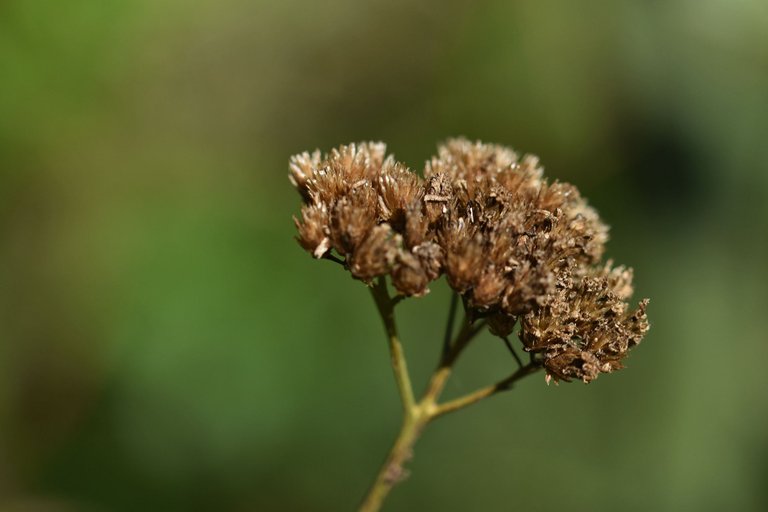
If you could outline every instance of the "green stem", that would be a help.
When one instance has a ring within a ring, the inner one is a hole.
[[[432,415],[430,411],[420,405],[413,408],[410,415],[405,416],[400,432],[374,482],[359,509],[360,512],[375,512],[379,511],[385,499],[393,487],[400,481],[407,477],[407,472],[404,468],[404,464],[412,458],[413,452],[413,447]]]
[[[394,306],[396,301],[389,297],[384,277],[380,277],[371,289],[372,294],[383,322],[388,338],[391,361],[405,416],[411,415],[415,402],[413,390],[402,345],[399,338],[394,316]]]
[[[433,397],[435,402],[439,398],[453,370],[453,366],[463,351],[471,341],[480,331],[485,325],[484,320],[472,325],[466,317],[463,324],[455,340],[443,353],[437,368],[430,379],[427,390],[426,395]]]

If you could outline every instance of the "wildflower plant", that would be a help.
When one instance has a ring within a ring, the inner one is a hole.
[[[628,351],[642,340],[649,327],[646,315],[647,298],[631,309],[628,302],[633,290],[631,269],[602,260],[609,229],[572,184],[546,181],[537,156],[519,154],[500,146],[454,138],[438,148],[438,154],[427,161],[422,178],[386,153],[385,144],[371,142],[341,146],[328,153],[303,153],[290,158],[290,179],[303,200],[300,218],[295,219],[299,244],[315,258],[335,261],[368,286],[384,324],[404,415],[401,431],[359,510],[378,511],[391,488],[406,475],[404,467],[420,434],[430,421],[506,390],[523,377],[543,370],[547,382],[580,380],[586,383],[621,368]],[[432,282],[444,275],[453,291],[439,362],[422,397],[416,400],[395,320],[395,307],[402,299],[426,295]],[[505,342],[517,364],[516,370],[502,380],[460,398],[440,403],[441,394],[458,358],[480,331],[486,328]],[[454,321],[460,298],[465,318],[454,336]],[[528,356],[524,362],[509,339],[514,333]]]

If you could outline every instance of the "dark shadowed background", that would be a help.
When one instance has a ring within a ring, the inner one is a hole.
[[[0,511],[266,511],[351,510],[362,496],[399,427],[400,413],[381,326],[367,290],[332,263],[314,261],[292,240],[299,199],[287,180],[287,160],[292,153],[362,140],[384,140],[397,157],[419,171],[440,140],[461,134],[540,155],[550,177],[575,183],[613,228],[607,255],[635,268],[638,298],[649,296],[652,331],[628,359],[628,369],[592,383],[547,386],[538,374],[512,391],[433,424],[417,447],[410,480],[393,492],[388,510],[505,511],[768,510],[768,69],[768,4],[763,0],[614,1],[350,1],[49,1],[0,1]],[[447,287],[439,282],[428,296],[402,305],[402,331],[416,386],[421,389],[438,353],[448,300]],[[515,367],[502,345],[486,334],[473,348],[447,389],[452,396],[495,380]]]

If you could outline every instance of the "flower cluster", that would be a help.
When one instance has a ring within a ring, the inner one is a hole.
[[[426,165],[423,179],[387,154],[383,143],[365,143],[342,146],[325,155],[304,153],[290,158],[290,179],[304,200],[300,221],[296,219],[300,244],[317,258],[340,256],[353,277],[368,282],[379,276],[390,275],[393,286],[405,297],[427,294],[429,283],[445,273],[449,285],[462,296],[467,311],[474,316],[486,318],[493,334],[508,336],[519,322],[521,339],[526,350],[538,354],[549,376],[565,380],[577,378],[589,383],[601,373],[618,369],[629,348],[637,344],[648,329],[644,300],[635,311],[629,311],[626,301],[632,293],[631,270],[600,265],[608,229],[573,185],[546,181],[536,156],[519,156],[508,148],[460,139],[449,140]]]
[[[623,367],[621,361],[629,349],[638,344],[649,329],[646,313],[647,299],[642,300],[636,310],[629,311],[626,301],[632,294],[632,271],[622,267],[612,268],[610,261],[603,267],[578,269],[579,276],[563,275],[556,288],[543,307],[522,317],[520,337],[527,351],[544,353],[544,365],[549,375],[557,379],[569,380],[575,378],[588,382],[595,379],[601,372],[608,373]]]

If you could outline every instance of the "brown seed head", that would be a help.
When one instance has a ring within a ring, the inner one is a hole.
[[[429,283],[445,273],[450,286],[461,295],[469,315],[486,317],[493,333],[503,337],[511,333],[519,318],[524,349],[538,354],[549,375],[561,380],[580,379],[587,383],[597,376],[620,368],[627,351],[641,340],[648,329],[645,300],[630,312],[626,302],[632,294],[632,270],[600,264],[609,230],[572,184],[547,182],[536,156],[526,155],[521,159],[509,148],[461,139],[450,139],[426,165],[423,179],[387,154],[383,143],[363,143],[340,146],[326,155],[303,153],[290,158],[290,179],[304,200],[300,221],[295,219],[299,243],[317,259],[336,251],[355,278],[368,282],[377,276],[390,275],[393,285],[402,295],[417,296],[427,294]]]
[[[622,367],[621,362],[631,348],[639,343],[649,328],[646,313],[647,299],[641,301],[636,310],[628,311],[626,300],[631,293],[631,272],[622,267],[612,268],[608,266],[588,269],[582,274],[562,280],[558,285],[556,291],[541,309],[529,313],[522,318],[521,338],[527,351],[542,353],[544,357],[544,366],[548,373],[557,379],[569,380],[575,378],[588,382],[595,379],[601,373],[608,373]]]

